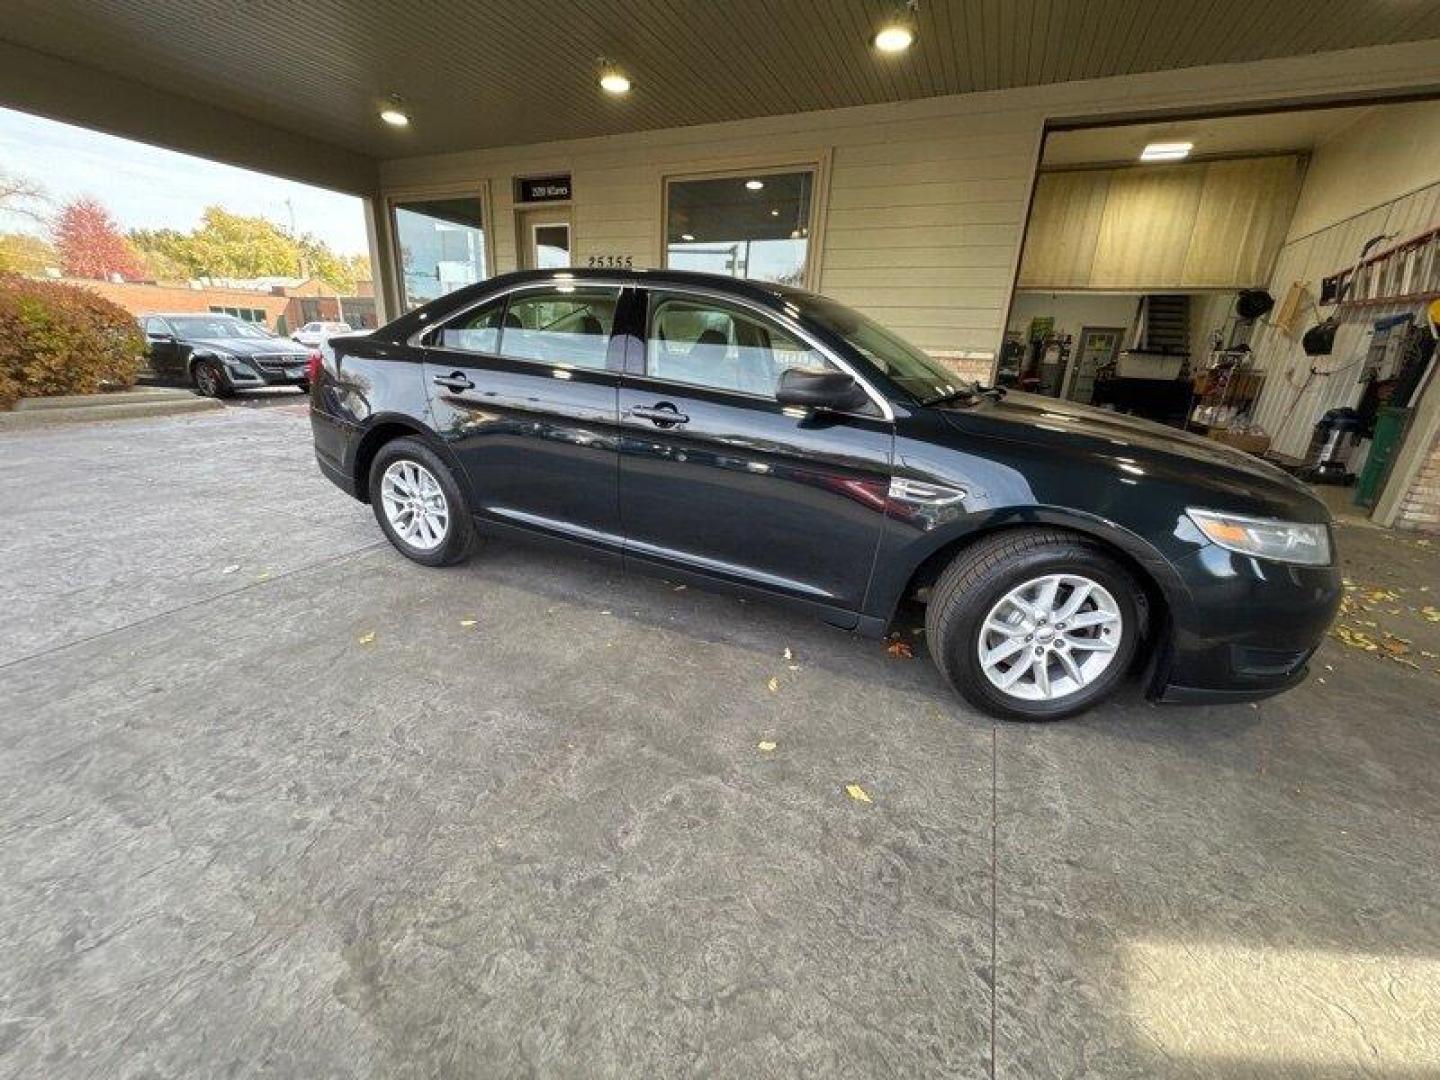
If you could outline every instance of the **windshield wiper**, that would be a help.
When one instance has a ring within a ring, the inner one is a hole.
[[[928,407],[946,403],[964,397],[990,397],[994,400],[1000,400],[1006,395],[1006,389],[999,387],[989,387],[976,383],[972,383],[946,392],[922,401],[922,405]]]

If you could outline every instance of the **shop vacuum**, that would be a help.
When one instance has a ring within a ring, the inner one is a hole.
[[[1354,482],[1355,476],[1349,465],[1365,433],[1363,420],[1355,409],[1346,407],[1328,410],[1316,424],[1300,475],[1311,482],[1347,484]]]

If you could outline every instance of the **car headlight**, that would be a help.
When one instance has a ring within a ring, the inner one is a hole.
[[[1328,526],[1321,524],[1300,523],[1230,514],[1191,508],[1186,513],[1206,538],[1218,546],[1238,553],[1282,562],[1306,565],[1328,565],[1332,559]]]

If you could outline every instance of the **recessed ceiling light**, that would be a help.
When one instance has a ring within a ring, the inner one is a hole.
[[[1141,162],[1173,161],[1187,158],[1193,148],[1193,142],[1157,142],[1146,145],[1142,151],[1140,157]]]
[[[908,27],[901,25],[888,25],[877,32],[873,39],[874,46],[882,52],[891,53],[903,52],[913,44],[914,38],[914,32]]]
[[[680,239],[685,242],[693,242],[695,238],[693,234],[686,233],[681,235]]]
[[[602,61],[599,83],[602,89],[609,94],[617,96],[626,94],[632,89],[632,83],[629,77],[613,64],[607,61]]]
[[[386,123],[398,127],[403,127],[409,125],[409,117],[402,107],[401,99],[397,96],[393,96],[379,114],[380,118]]]
[[[745,186],[748,190],[757,191],[763,189],[764,185],[764,182],[757,179],[753,179],[746,181]]]

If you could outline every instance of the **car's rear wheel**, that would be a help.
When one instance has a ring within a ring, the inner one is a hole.
[[[192,367],[192,381],[196,392],[205,397],[224,398],[233,396],[234,391],[217,362],[210,360],[199,360]]]
[[[441,457],[417,438],[403,437],[384,444],[373,460],[368,478],[370,501],[377,520],[391,543],[406,557],[430,567],[462,562],[470,553],[477,539],[468,504],[458,483]]]
[[[932,594],[925,622],[932,657],[951,684],[970,703],[992,715],[1019,720],[1055,720],[1074,715],[1110,697],[1128,673],[1140,642],[1141,588],[1126,569],[1097,544],[1077,535],[1042,528],[1001,533],[964,550],[942,575]]]

